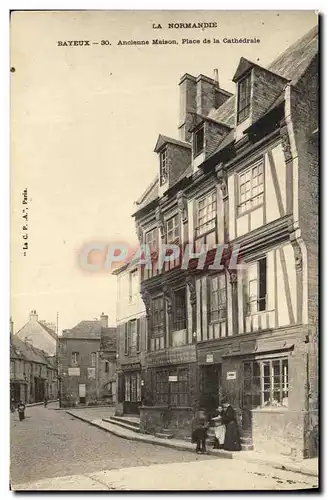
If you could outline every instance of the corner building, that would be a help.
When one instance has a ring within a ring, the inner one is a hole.
[[[236,86],[235,96],[220,88],[218,78],[185,74],[180,81],[180,116],[179,139],[159,136],[155,149],[159,160],[159,173],[137,203],[135,216],[139,241],[150,246],[152,254],[152,269],[142,269],[141,293],[145,304],[148,329],[145,386],[146,399],[140,410],[141,426],[147,432],[166,431],[178,436],[190,437],[190,422],[196,408],[201,405],[210,413],[219,402],[228,401],[237,410],[244,448],[296,457],[316,457],[318,446],[318,265],[318,31],[316,26],[265,68],[242,57],[232,79]],[[158,267],[158,258],[162,244],[176,243],[183,249],[188,242],[200,254],[207,244],[206,265],[199,269],[191,262],[187,270],[181,268],[181,258]],[[215,256],[214,248],[221,243],[239,251],[239,266],[210,269]]]

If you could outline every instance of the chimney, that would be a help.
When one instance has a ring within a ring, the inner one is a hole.
[[[38,321],[38,316],[36,310],[32,310],[29,317],[31,319],[29,320],[35,322]]]
[[[216,85],[217,88],[219,88],[219,80],[218,69],[214,69],[214,81]]]
[[[180,106],[179,129],[179,136],[180,140],[187,142],[191,142],[191,133],[189,132],[192,122],[192,116],[190,113],[196,113],[196,78],[190,74],[186,73],[180,80],[179,84],[180,92]]]
[[[215,93],[216,85],[214,80],[210,78],[200,74],[197,78],[197,91],[196,96],[197,114],[207,116],[212,109],[215,108]]]
[[[101,327],[104,328],[108,328],[108,315],[106,315],[102,312],[101,316],[100,317]]]

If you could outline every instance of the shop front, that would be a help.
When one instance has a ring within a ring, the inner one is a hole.
[[[163,433],[177,437],[190,437],[191,422],[193,417],[197,401],[196,386],[196,362],[195,349],[194,345],[189,345],[146,354],[147,369],[145,373],[145,398],[140,409],[141,431],[149,434]]]
[[[309,413],[306,394],[307,367],[308,359],[306,337],[301,327],[247,335],[243,337],[229,337],[208,343],[199,343],[198,348],[198,359],[201,376],[201,396],[209,407],[219,403],[226,402],[232,405],[236,411],[241,433],[243,449],[253,449],[257,451],[295,457],[309,456],[313,431],[308,427]]]

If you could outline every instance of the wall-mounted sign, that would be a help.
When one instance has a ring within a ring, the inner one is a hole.
[[[177,376],[178,375],[170,375],[169,378],[169,382],[176,382],[178,381]]]
[[[206,362],[209,363],[213,363],[213,354],[207,354],[206,357]]]
[[[232,380],[236,379],[236,371],[231,371],[233,372],[227,372],[227,374],[226,379],[228,380]]]
[[[71,376],[80,376],[80,368],[78,367],[69,367],[68,370],[68,375]]]
[[[91,379],[95,379],[96,371],[94,367],[89,368],[87,369],[88,371],[88,378]]]

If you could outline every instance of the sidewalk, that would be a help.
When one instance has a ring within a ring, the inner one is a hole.
[[[88,491],[92,490],[141,491],[147,490],[154,491],[191,491],[195,490],[208,491],[233,491],[276,490],[280,491],[287,490],[309,490],[317,487],[317,479],[315,478],[285,471],[277,471],[262,465],[236,461],[227,468],[225,461],[215,460],[197,461],[196,456],[194,462],[178,463],[156,464],[148,466],[140,466],[108,470],[78,475],[42,479],[29,483],[12,485],[12,489],[16,491],[30,490],[35,491],[81,490]]]
[[[318,458],[297,461],[278,455],[271,455],[263,454],[253,451],[230,452],[222,450],[209,449],[208,453],[219,458],[231,459],[244,461],[250,463],[256,463],[273,467],[279,469],[293,472],[297,472],[305,475],[318,477]],[[185,451],[190,451],[194,452],[195,446],[191,442],[175,439],[163,439],[151,435],[143,434],[119,427],[117,425],[102,421],[99,415],[93,415],[91,410],[67,410],[66,413],[80,420],[90,424],[114,435],[121,438],[153,444]],[[108,414],[101,417],[108,418]]]

